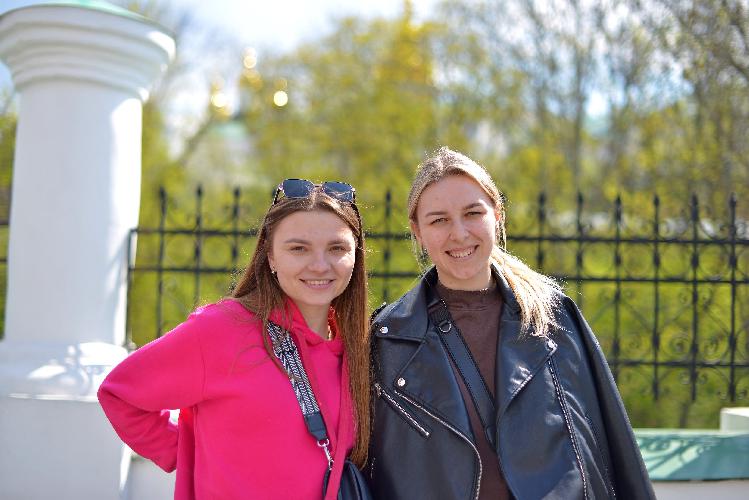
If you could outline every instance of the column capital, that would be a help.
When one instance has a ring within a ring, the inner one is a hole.
[[[10,69],[16,89],[21,93],[27,86],[50,81],[58,82],[66,80],[91,83],[126,91],[137,96],[143,101],[147,99],[152,82],[161,75],[175,54],[175,43],[171,34],[164,28],[140,16],[102,2],[69,1],[49,4],[34,5],[9,11],[0,16],[0,57]]]

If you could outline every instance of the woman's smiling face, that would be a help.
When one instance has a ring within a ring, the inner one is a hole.
[[[343,220],[333,213],[321,210],[295,212],[281,220],[273,232],[271,249],[268,256],[270,266],[275,271],[280,286],[284,293],[293,300],[306,319],[323,314],[325,318],[331,302],[345,290],[351,278],[355,262],[356,241],[352,231]]]
[[[419,244],[426,250],[437,269],[440,282],[448,288],[460,290],[477,290],[489,287],[491,276],[491,253],[496,244],[496,230],[499,219],[499,214],[490,198],[477,182],[465,175],[451,175],[438,181],[424,189],[418,201],[416,213],[416,221],[411,223],[411,228]]]

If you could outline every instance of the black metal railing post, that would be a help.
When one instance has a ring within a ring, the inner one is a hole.
[[[585,233],[584,234],[583,217],[583,207],[584,201],[582,193],[578,190],[577,194],[576,207],[576,238],[577,242],[575,257],[576,283],[576,288],[577,294],[576,299],[581,309],[584,307],[583,284],[582,278],[584,267],[584,253],[583,240]]]
[[[615,229],[614,252],[615,282],[614,303],[614,317],[613,334],[611,358],[612,371],[614,379],[618,381],[621,349],[620,340],[621,316],[622,273],[622,265],[621,248],[622,240],[621,236],[622,226],[622,203],[621,196],[617,195],[615,202]]]
[[[384,302],[389,302],[389,277],[391,273],[391,262],[392,242],[391,225],[392,203],[392,191],[388,188],[385,193],[384,219],[385,241],[385,247],[383,253],[383,265],[384,275],[383,279],[382,300]]]
[[[130,329],[131,307],[131,297],[133,285],[133,280],[135,264],[135,248],[137,237],[137,228],[131,228],[128,233],[126,252],[126,263],[127,267],[126,272],[126,302],[125,306],[126,310],[125,325],[125,337],[123,343],[123,347],[130,349],[134,349],[135,345],[132,341],[132,335]]]
[[[159,198],[160,210],[158,231],[159,237],[159,246],[157,260],[157,289],[156,312],[156,327],[155,338],[161,337],[163,329],[163,315],[164,267],[166,237],[165,228],[168,207],[166,191],[162,185],[159,189]]]
[[[661,258],[659,242],[660,242],[660,198],[656,194],[653,199],[654,212],[653,235],[653,265],[654,269],[653,276],[653,291],[654,295],[653,304],[653,318],[651,338],[651,342],[653,358],[653,370],[652,391],[654,399],[659,399],[659,362],[660,340],[659,318],[660,306],[660,286]]]
[[[729,200],[729,229],[730,251],[729,259],[730,273],[730,322],[729,345],[729,383],[728,394],[731,402],[736,402],[736,351],[737,347],[736,330],[736,306],[737,284],[736,275],[738,263],[736,245],[737,241],[737,226],[736,215],[737,201],[735,193],[731,193]]]
[[[539,228],[538,231],[536,254],[536,266],[539,271],[543,271],[545,257],[543,245],[545,236],[546,214],[546,196],[545,192],[540,192],[538,199],[538,210],[537,215]]]
[[[196,200],[195,229],[194,256],[194,297],[192,309],[200,302],[201,288],[201,269],[203,238],[203,190],[202,185],[198,185],[195,192]]]
[[[690,355],[689,378],[691,390],[691,397],[692,401],[696,400],[698,375],[697,372],[697,363],[699,352],[699,292],[698,288],[699,268],[699,248],[698,244],[699,236],[699,209],[697,197],[694,193],[690,199],[690,215],[692,231],[692,252],[690,261],[691,269],[691,299],[692,321],[690,349]]]
[[[232,275],[236,275],[239,269],[239,234],[240,236],[239,224],[240,204],[241,192],[239,186],[233,190],[233,200],[231,213],[232,229],[233,232],[231,249]]]

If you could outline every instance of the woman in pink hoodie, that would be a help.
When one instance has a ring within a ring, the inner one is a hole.
[[[319,185],[301,179],[287,179],[278,186],[274,200],[262,223],[255,252],[230,298],[199,308],[173,330],[134,352],[111,372],[98,390],[99,401],[116,432],[132,449],[168,472],[177,469],[175,499],[311,499],[323,497],[322,480],[330,464],[324,450],[308,431],[288,374],[273,353],[269,322],[288,331],[299,352],[326,426],[333,463],[326,499],[335,497],[345,456],[361,467],[365,463],[369,436],[369,350],[364,237],[352,186],[332,181]],[[170,422],[168,409],[181,409],[177,426]]]

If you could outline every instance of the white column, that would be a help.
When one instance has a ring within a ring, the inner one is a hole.
[[[8,278],[4,339],[0,344],[0,498],[39,499],[120,498],[126,483],[128,456],[108,424],[96,400],[96,390],[107,371],[128,354],[122,346],[125,335],[127,248],[129,230],[137,225],[140,198],[142,106],[150,85],[164,70],[176,50],[171,36],[160,26],[104,2],[80,1],[25,7],[0,16],[0,58],[9,66],[20,101],[13,178],[8,257]]]

